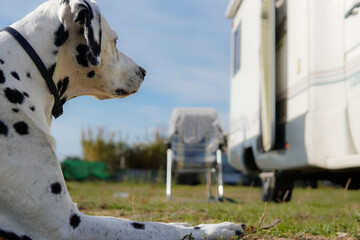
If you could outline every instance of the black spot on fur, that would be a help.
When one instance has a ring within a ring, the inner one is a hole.
[[[200,230],[202,228],[198,227],[194,227],[194,230]]]
[[[20,112],[19,111],[19,109],[15,108],[13,108],[12,111],[16,113]]]
[[[80,28],[79,33],[80,35],[84,35],[84,28]]]
[[[23,92],[23,95],[28,98],[29,98],[29,96],[27,92]]]
[[[1,59],[0,60],[0,64],[2,64],[2,65],[6,63]]]
[[[20,237],[13,233],[7,232],[0,230],[0,236],[5,238],[8,239],[15,240],[13,239],[20,240]]]
[[[28,71],[27,76],[30,80],[31,79],[31,75]]]
[[[86,23],[86,25],[89,20],[90,14],[89,9],[83,4],[79,5],[75,6],[75,10],[73,16],[73,21],[77,22],[82,25],[85,23]],[[85,1],[82,2],[85,3]]]
[[[60,183],[56,182],[57,183],[53,183],[51,186],[51,192],[54,194],[59,195],[61,192],[62,188]]]
[[[5,93],[6,98],[12,103],[17,104],[22,104],[24,100],[24,97],[22,93],[15,89],[6,88],[4,91]]]
[[[88,46],[84,44],[79,44],[76,49],[77,53],[78,53],[76,57],[77,61],[80,65],[84,67],[88,67],[89,66],[87,56]]]
[[[94,14],[93,10],[88,2],[84,1],[84,3],[87,5],[87,9],[80,11],[79,12],[77,17],[75,21],[81,23],[79,24],[84,24],[84,29],[85,27],[84,34],[87,42],[88,48],[86,54],[87,59],[92,65],[97,66],[98,66],[100,62],[99,63],[98,57],[100,56],[101,48],[101,40],[102,36],[101,23],[101,17],[98,18],[100,28],[99,32],[94,32],[93,24]],[[95,40],[95,36],[99,37],[98,41]],[[97,35],[94,34],[99,34]]]
[[[8,134],[8,128],[5,124],[5,123],[0,120],[0,136],[2,135],[7,136]]]
[[[33,111],[35,111],[35,107],[34,106],[30,106],[32,107],[29,107],[31,111],[35,112]]]
[[[93,78],[95,75],[95,71],[90,71],[92,72],[89,72],[87,76],[89,77],[87,78]]]
[[[5,79],[6,81],[4,74],[2,70],[0,70],[0,84],[1,84],[5,83]]]
[[[80,217],[78,215],[74,214],[70,217],[70,224],[74,229],[78,227],[81,221]]]
[[[16,132],[20,135],[25,135],[29,134],[29,128],[27,124],[25,122],[21,121],[22,122],[18,122],[13,125],[15,129]]]
[[[55,64],[51,65],[49,69],[48,70],[51,76],[53,76],[56,66],[56,62]]]
[[[245,234],[239,230],[236,230],[235,233],[236,236],[242,236]]]
[[[88,28],[88,40],[89,48],[87,53],[87,57],[91,64],[95,66],[99,65],[97,57],[100,57],[101,47],[102,29],[99,30],[99,42],[96,42],[93,28],[90,25]],[[99,20],[100,21],[101,17]]]
[[[84,1],[84,2],[87,6],[89,10],[89,15],[91,21],[94,17],[93,11],[90,5],[87,1]]]
[[[143,230],[145,229],[145,225],[141,223],[134,222],[130,224],[136,229]]]
[[[32,240],[31,238],[25,235],[23,236],[19,236],[14,233],[8,232],[5,231],[0,229],[0,237],[2,237],[8,240]]]
[[[58,47],[60,47],[65,43],[69,36],[69,32],[65,30],[65,28],[63,24],[60,24],[60,25],[55,33],[55,39],[54,44]]]
[[[16,79],[20,81],[20,78],[17,72],[13,71],[12,73],[11,71],[11,75]]]

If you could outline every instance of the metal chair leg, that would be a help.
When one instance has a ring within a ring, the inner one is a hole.
[[[166,188],[166,195],[169,201],[170,199],[171,201],[171,189],[172,171],[172,151],[173,150],[169,149],[167,151],[167,166]]]
[[[219,195],[218,199],[219,201],[223,201],[224,197],[223,178],[222,159],[222,153],[220,149],[218,149],[216,153],[217,162],[218,178],[218,191]]]
[[[212,188],[212,170],[213,169],[209,168],[207,170],[207,195],[209,200],[212,199],[212,190],[211,192]]]

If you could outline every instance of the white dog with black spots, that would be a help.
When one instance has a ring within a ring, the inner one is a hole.
[[[151,222],[136,222],[124,219],[90,216],[80,213],[76,205],[69,196],[56,154],[54,141],[50,134],[50,129],[54,99],[37,67],[16,40],[7,31],[1,31],[0,36],[0,212],[0,236],[6,239],[41,240],[93,240],[106,239],[117,240],[142,240],[153,239],[160,240],[203,239],[214,240],[219,238],[230,239],[234,236],[240,236],[244,233],[242,226],[233,223],[207,224],[192,227],[186,224],[170,224]],[[117,50],[116,45],[117,35],[110,27],[95,2],[88,0],[51,0],[44,3],[24,18],[10,26],[16,30],[27,40],[40,57],[52,77],[62,103],[80,95],[90,95],[99,99],[122,98],[137,92],[146,74],[145,70],[128,57]]]

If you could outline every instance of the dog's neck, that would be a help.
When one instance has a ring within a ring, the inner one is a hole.
[[[34,11],[22,19],[12,25],[13,27],[23,35],[35,50],[42,60],[47,68],[51,71],[57,59],[59,48],[55,43],[57,41],[56,36],[57,32],[61,32],[61,28],[62,24],[59,18],[58,14],[58,10],[59,4],[57,4],[57,1],[49,1],[39,6],[35,11]],[[47,5],[51,5],[51,8],[47,7]],[[45,37],[39,37],[41,36],[47,36]]]
[[[30,44],[32,46],[43,62],[48,70],[51,76],[53,76],[58,58],[58,54],[62,46],[66,41],[68,37],[68,33],[65,29],[64,25],[62,24],[58,15],[60,5],[60,1],[52,0],[41,5],[34,11],[22,19],[12,25]],[[43,97],[42,101],[44,104],[43,109],[49,126],[52,118],[52,109],[54,102],[54,98],[47,87],[44,79],[43,79],[40,74],[36,78],[32,79],[44,90],[45,95],[36,97]],[[53,78],[55,85],[58,85],[59,80]],[[40,36],[47,36],[45,37],[38,37]],[[47,6],[51,4],[51,7]]]

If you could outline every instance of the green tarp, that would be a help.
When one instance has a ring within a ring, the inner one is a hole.
[[[107,164],[103,162],[90,162],[79,160],[71,160],[69,159],[64,161],[61,165],[63,173],[65,180],[73,180],[82,181],[88,179],[88,178],[93,179],[99,179],[106,180],[110,178],[110,175],[108,171]]]

